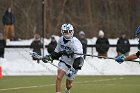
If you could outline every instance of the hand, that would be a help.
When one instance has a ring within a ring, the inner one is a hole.
[[[62,55],[66,55],[68,58],[69,56],[73,57],[74,53],[73,51],[69,50],[64,50],[63,52],[62,50]]]
[[[46,55],[46,56],[42,58],[42,60],[44,63],[48,63],[48,61],[54,62],[53,61],[53,60],[51,56],[52,55]]]
[[[116,61],[119,63],[121,63],[125,60],[125,56],[123,55],[118,56],[115,60]]]
[[[66,74],[69,78],[70,77],[74,75],[75,73],[76,75],[76,70],[74,68],[70,68]]]

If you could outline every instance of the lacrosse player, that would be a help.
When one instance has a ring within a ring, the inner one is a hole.
[[[133,54],[132,54],[128,56],[121,55],[119,56],[115,59],[118,63],[122,63],[124,61],[134,60],[135,59],[140,58],[140,49],[137,53]],[[140,41],[140,26],[139,26],[136,31],[135,34],[135,35],[138,40],[139,43]]]
[[[61,31],[62,35],[58,41],[57,45],[54,51],[54,52],[49,55],[46,55],[43,59],[42,58],[43,62],[52,61],[55,59],[59,59],[61,61],[58,64],[58,72],[56,82],[56,93],[61,93],[61,82],[65,74],[67,76],[66,83],[66,88],[65,93],[70,93],[70,90],[72,86],[72,82],[78,70],[80,70],[83,65],[84,61],[83,56],[74,54],[75,53],[83,53],[82,45],[79,40],[75,37],[73,37],[74,31],[74,29],[72,25],[70,24],[63,24],[61,27]]]

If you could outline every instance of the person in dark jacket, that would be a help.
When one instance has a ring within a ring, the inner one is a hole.
[[[138,50],[138,51],[130,55],[128,55],[126,56],[122,54],[122,55],[119,56],[114,60],[121,64],[122,62],[127,61],[132,61],[139,58],[140,60],[140,50]],[[135,36],[138,40],[139,43],[140,41],[140,26],[138,26],[136,32],[135,31]]]
[[[31,48],[33,49],[33,52],[35,52],[39,55],[41,55],[41,49],[43,46],[43,44],[40,39],[40,35],[39,34],[35,34],[34,37],[34,39],[31,44],[30,47]],[[33,60],[37,60],[39,63],[39,59],[38,61],[37,59],[33,57]]]
[[[52,54],[50,53],[54,52],[55,49],[57,45],[57,42],[53,34],[51,37],[51,41],[48,45],[47,49],[49,54]]]
[[[83,49],[83,53],[86,54],[87,52],[87,40],[84,32],[82,31],[80,31],[79,34],[79,38],[78,38],[82,44]],[[86,57],[87,56],[84,56],[84,60]]]
[[[138,48],[140,51],[140,41],[138,44]]]
[[[15,17],[13,13],[12,12],[11,8],[8,8],[5,13],[2,19],[2,20],[4,27],[4,35],[5,41],[7,39],[14,40],[15,38],[14,25],[15,21]]]
[[[118,54],[117,56],[121,55],[122,54],[126,55],[125,56],[129,55],[130,49],[130,45],[129,41],[126,37],[126,34],[122,33],[121,37],[119,38],[117,42],[117,46],[116,50]]]
[[[4,34],[0,33],[0,57],[3,58],[4,58],[5,49],[6,45],[6,41],[4,40],[3,35]]]
[[[105,36],[104,38],[104,33],[101,29],[99,32],[99,35],[96,42],[96,51],[98,52],[98,56],[100,56],[107,57],[107,53],[109,49],[109,45],[110,45],[108,40]]]

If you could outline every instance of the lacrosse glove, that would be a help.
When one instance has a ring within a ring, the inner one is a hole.
[[[67,73],[66,73],[68,77],[70,77],[74,75],[75,73],[76,75],[76,70],[74,68],[70,68]]]
[[[121,64],[125,59],[125,56],[123,55],[118,56],[115,60],[116,61]]]
[[[52,55],[46,55],[46,56],[42,58],[42,60],[44,63],[48,63],[48,61],[54,62],[53,61],[53,60],[51,56]]]
[[[69,57],[73,57],[74,53],[73,51],[69,50],[65,50],[61,51],[61,54],[67,56],[69,59]]]

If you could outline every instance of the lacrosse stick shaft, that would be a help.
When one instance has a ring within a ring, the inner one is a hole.
[[[96,57],[109,59],[116,59],[114,58],[102,56],[99,56],[87,54],[78,53],[74,53],[74,54],[87,56]]]
[[[111,59],[115,60],[115,58],[102,56],[99,56],[87,54],[78,53],[74,53],[74,54],[87,56],[96,57],[100,58]],[[129,62],[136,62],[140,63],[140,61],[133,60],[131,61],[126,61]]]
[[[48,61],[48,63],[59,69],[60,69],[58,66]]]

